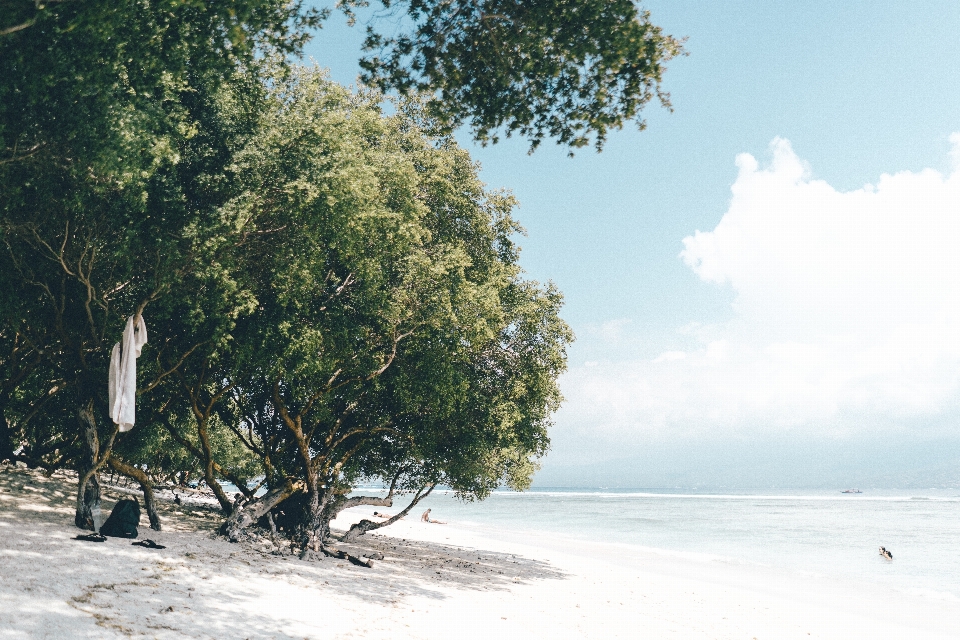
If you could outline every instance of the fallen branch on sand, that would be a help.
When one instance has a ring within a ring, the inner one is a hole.
[[[320,550],[325,556],[340,559],[347,560],[355,565],[369,568],[373,568],[373,558],[363,558],[352,555],[344,551],[330,547],[325,546],[321,546]],[[307,547],[301,554],[301,559],[304,557],[309,549]]]

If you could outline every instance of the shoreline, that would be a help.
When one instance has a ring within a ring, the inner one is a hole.
[[[133,546],[125,539],[90,544],[73,540],[73,483],[64,473],[46,479],[40,472],[0,466],[0,638],[306,638],[487,638],[671,637],[682,638],[960,638],[960,608],[953,602],[902,593],[874,585],[851,585],[828,578],[797,575],[775,569],[679,556],[674,552],[603,542],[572,541],[564,537],[421,523],[415,514],[344,548],[382,552],[386,558],[368,569],[335,559],[298,559],[267,543],[230,543],[213,535],[220,516],[199,505],[175,505],[157,495],[164,530],[157,533],[142,525],[139,538],[151,538],[168,548],[156,551]],[[339,530],[372,512],[373,508],[356,508],[333,523]],[[114,499],[127,492],[104,486],[104,512],[108,514]]]

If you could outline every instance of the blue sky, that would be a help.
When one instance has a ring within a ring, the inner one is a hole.
[[[673,61],[664,79],[675,109],[647,108],[648,130],[614,132],[602,154],[586,150],[569,159],[564,149],[547,144],[531,156],[523,139],[481,148],[460,137],[482,166],[487,185],[512,189],[522,203],[517,215],[528,231],[521,260],[532,278],[554,281],[566,295],[565,317],[578,335],[562,385],[568,401],[557,417],[554,446],[537,481],[543,484],[617,483],[627,485],[839,482],[851,451],[868,451],[849,466],[850,479],[888,477],[891,470],[943,480],[942,469],[960,456],[960,348],[950,336],[960,333],[960,299],[954,299],[951,249],[960,209],[951,134],[960,130],[960,12],[954,2],[654,2],[643,3],[666,32],[687,37],[688,56]],[[354,82],[361,35],[334,18],[306,51],[344,84]],[[899,459],[880,444],[894,442],[911,454]],[[744,475],[742,465],[769,470]]]

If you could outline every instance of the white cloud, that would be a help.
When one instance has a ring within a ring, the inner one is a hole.
[[[574,369],[562,380],[567,402],[559,419],[562,424],[576,423],[614,433],[690,435],[707,432],[787,431],[838,434],[903,425],[944,424],[943,416],[960,406],[960,165],[949,176],[930,170],[883,175],[876,184],[844,193],[815,178],[784,138],[772,141],[772,163],[764,168],[748,153],[736,158],[739,171],[729,208],[715,229],[685,238],[681,259],[705,282],[733,288],[735,319],[722,326],[689,325],[679,331],[701,338],[696,349],[666,352],[655,358]],[[953,134],[954,157],[960,159],[960,134]],[[959,411],[955,429],[960,432]]]

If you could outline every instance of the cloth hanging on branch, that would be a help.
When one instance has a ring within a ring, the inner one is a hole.
[[[119,432],[131,431],[135,422],[136,380],[136,360],[140,355],[143,345],[147,343],[147,332],[142,315],[138,315],[136,319],[132,316],[128,318],[121,342],[114,346],[111,356],[109,372],[109,393],[110,415],[114,423],[119,425]]]

